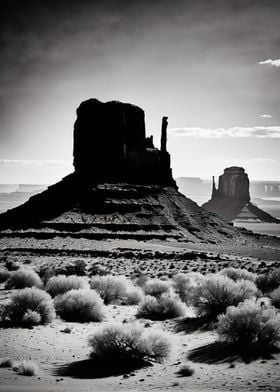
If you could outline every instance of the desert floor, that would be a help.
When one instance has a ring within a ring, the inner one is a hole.
[[[89,335],[101,323],[70,323],[56,319],[52,324],[28,329],[9,328],[1,329],[0,336],[1,357],[16,360],[32,359],[40,366],[39,375],[32,377],[22,376],[9,369],[0,368],[0,392],[33,391],[80,391],[84,392],[103,391],[126,391],[181,390],[202,392],[211,391],[280,391],[280,353],[246,353],[233,350],[230,346],[217,344],[216,332],[211,331],[198,331],[191,333],[185,333],[183,321],[179,319],[161,322],[149,322],[146,326],[147,330],[161,329],[167,333],[172,342],[172,352],[168,360],[163,363],[132,371],[126,374],[102,377],[85,368],[82,375],[80,364],[73,364],[71,376],[61,376],[59,369],[74,362],[87,360],[90,350],[87,341]],[[152,241],[143,243],[136,241],[94,241],[59,243],[49,241],[40,245],[45,251],[37,252],[30,239],[25,243],[16,243],[15,238],[5,242],[1,239],[1,255],[6,259],[11,259],[22,264],[28,263],[35,268],[41,265],[64,265],[78,258],[84,260],[90,265],[97,262],[101,266],[111,268],[112,273],[132,276],[140,270],[150,276],[164,276],[169,277],[176,272],[199,271],[203,273],[216,271],[227,266],[241,266],[260,272],[280,266],[280,247],[278,241],[270,240],[264,244],[256,242],[254,246],[236,244],[217,246],[206,244],[190,244]],[[114,321],[124,322],[133,320],[138,306],[108,305],[106,323]],[[191,377],[181,377],[178,372],[182,366],[187,364],[195,371]],[[4,304],[12,293],[0,287],[0,301]],[[71,327],[71,333],[62,332],[66,327]],[[78,249],[89,250],[82,252]]]

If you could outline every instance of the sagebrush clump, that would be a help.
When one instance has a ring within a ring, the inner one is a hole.
[[[272,305],[279,309],[280,309],[280,287],[278,287],[278,288],[271,292],[270,295]]]
[[[139,318],[146,318],[152,320],[163,320],[180,317],[185,315],[186,309],[186,305],[180,300],[181,299],[173,294],[166,293],[158,297],[146,296],[144,300],[140,305],[138,309],[137,316]]]
[[[11,260],[7,260],[5,264],[6,268],[10,271],[15,271],[20,268],[19,262],[18,264],[16,261]]]
[[[173,279],[173,286],[176,293],[180,296],[181,300],[187,304],[191,303],[194,292],[197,288],[197,287],[201,285],[203,280],[204,280],[204,276],[200,273],[196,272],[190,272],[188,273],[179,273],[174,276],[173,275],[172,281]]]
[[[122,324],[115,324],[107,326],[103,326],[94,332],[89,339],[89,344],[92,350],[90,356],[99,363],[109,364],[113,364],[113,365],[137,362],[150,361],[161,362],[169,355],[171,346],[167,336],[159,332],[147,333],[142,326],[132,323],[124,325]]]
[[[14,365],[14,361],[9,358],[0,358],[0,368],[9,368],[13,366]]]
[[[280,315],[271,307],[263,306],[260,301],[252,300],[247,300],[237,306],[229,306],[225,314],[219,316],[218,320],[217,331],[221,340],[242,345],[243,346],[257,346],[267,348],[271,347],[280,341]]]
[[[90,289],[89,284],[86,278],[78,276],[72,275],[68,276],[62,275],[56,275],[58,276],[54,276],[49,279],[46,285],[46,291],[53,297],[54,297],[58,295],[66,293],[66,292],[71,290],[86,289]]]
[[[24,325],[28,327],[30,326],[39,325],[41,321],[41,316],[39,312],[30,310],[27,310],[23,316],[22,321],[23,325]]]
[[[91,288],[95,290],[101,297],[106,305],[115,302],[120,302],[125,300],[127,293],[131,287],[131,283],[125,276],[119,276],[106,275],[102,276],[94,276],[91,280],[90,284]]]
[[[100,276],[105,275],[110,275],[110,271],[109,267],[100,265],[99,263],[95,262],[93,264],[89,266],[88,270],[88,274],[89,276],[98,275]]]
[[[7,281],[10,276],[10,272],[5,268],[0,268],[0,283],[2,283],[6,281]]]
[[[24,360],[13,365],[12,369],[16,372],[21,375],[29,376],[33,376],[37,375],[39,368],[37,364],[33,361],[29,360]]]
[[[220,273],[221,274],[235,281],[242,280],[248,280],[254,282],[256,281],[257,275],[257,274],[250,272],[245,269],[229,267],[221,270]]]
[[[144,295],[143,291],[140,287],[136,287],[132,286],[134,287],[128,288],[123,303],[129,305],[137,305],[144,300]]]
[[[49,294],[44,291],[34,287],[32,288],[26,288],[18,291],[13,294],[9,303],[5,306],[1,316],[2,323],[7,323],[13,326],[28,326],[40,324],[45,324],[51,322],[55,317],[55,311],[54,307],[53,302]]]
[[[268,294],[280,286],[280,269],[277,269],[269,273],[258,275],[256,282],[257,287],[265,294]]]
[[[194,369],[192,368],[188,365],[183,365],[179,370],[177,373],[180,377],[189,377],[193,375],[194,373]]]
[[[151,296],[158,297],[165,293],[168,293],[171,289],[171,283],[168,281],[164,281],[157,278],[153,279],[149,279],[145,284],[143,287],[144,293],[147,295]]]
[[[39,276],[35,271],[30,268],[26,267],[22,267],[20,268],[14,272],[12,272],[9,278],[6,283],[5,287],[8,289],[20,289],[30,287],[42,287],[42,282]]]
[[[237,305],[247,299],[256,296],[258,290],[256,286],[253,282],[246,280],[239,280],[235,282],[231,279],[225,276],[219,274],[207,275],[201,284],[195,291],[192,300],[192,304],[196,309],[199,316],[205,316],[214,319],[220,314],[224,313],[228,306]]]
[[[55,308],[57,313],[63,320],[68,321],[87,322],[94,321],[98,322],[104,320],[105,314],[103,302],[99,295],[95,291],[88,289],[84,289],[82,290],[71,290],[62,295],[55,298]]]

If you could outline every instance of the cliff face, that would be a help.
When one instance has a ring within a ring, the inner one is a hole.
[[[243,168],[239,167],[231,167],[224,170],[224,174],[219,177],[219,184],[217,190],[213,179],[213,187],[211,200],[202,205],[203,208],[220,216],[227,221],[232,221],[236,219],[251,219],[274,223],[279,223],[278,220],[267,213],[261,210],[250,202],[249,183],[249,179]]]
[[[218,189],[216,192],[216,197],[226,198],[248,202],[250,201],[249,188],[249,179],[243,168],[237,167],[232,167],[224,169],[224,174],[219,177],[219,184]]]
[[[74,127],[74,147],[73,151],[75,172],[69,175],[43,192],[32,197],[24,204],[0,215],[0,236],[8,237],[46,239],[60,237],[98,239],[108,238],[161,239],[172,238],[195,242],[217,242],[231,238],[239,239],[241,235],[238,230],[227,224],[218,217],[207,212],[179,193],[171,171],[169,154],[167,150],[167,117],[163,117],[161,133],[161,149],[155,148],[152,137],[146,139],[144,110],[133,105],[114,101],[103,103],[94,98],[81,103],[77,111],[77,117]]]
[[[143,109],[130,104],[113,101],[103,103],[96,99],[90,99],[81,103],[77,111],[77,119],[74,125],[74,165],[76,173],[91,183],[111,182],[112,183],[121,182],[143,184],[175,185],[170,166],[170,157],[166,149],[166,142],[161,146],[161,150],[155,148],[151,139],[146,137],[145,130],[145,115]]]

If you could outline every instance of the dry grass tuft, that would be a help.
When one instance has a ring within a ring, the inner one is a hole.
[[[24,360],[22,361],[17,363],[12,367],[14,371],[21,375],[32,376],[34,376],[38,374],[39,367],[38,366],[34,361],[28,360]]]

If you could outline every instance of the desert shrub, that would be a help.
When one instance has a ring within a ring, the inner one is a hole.
[[[271,292],[270,295],[272,305],[279,309],[280,309],[280,287],[278,287],[278,288]]]
[[[106,364],[107,365],[112,363],[113,365],[127,363],[143,361],[152,361],[161,362],[169,355],[170,349],[170,343],[164,334],[158,332],[147,334],[142,326],[132,323],[124,325],[122,324],[115,324],[103,327],[97,330],[89,337],[89,344],[92,350],[90,355],[92,359]]]
[[[221,270],[220,273],[221,274],[235,281],[242,280],[248,280],[254,282],[256,281],[257,275],[257,274],[250,272],[245,269],[229,267]]]
[[[40,287],[42,286],[42,282],[38,274],[33,270],[29,268],[21,267],[23,268],[19,268],[16,272],[11,273],[10,277],[6,283],[6,288],[9,289],[20,289],[28,287]]]
[[[104,267],[98,263],[94,262],[89,268],[88,271],[88,275],[90,276],[97,275],[101,276],[110,274],[110,271],[108,267]]]
[[[186,308],[181,299],[173,294],[166,293],[158,297],[146,296],[144,300],[140,305],[137,314],[137,318],[145,318],[153,320],[164,320],[184,316]]]
[[[37,272],[41,279],[44,285],[46,285],[46,284],[51,277],[56,275],[56,272],[54,268],[50,266],[46,265],[42,265],[37,271]]]
[[[153,279],[151,279],[147,281],[143,287],[144,293],[147,295],[151,296],[158,297],[165,293],[168,293],[171,289],[171,283],[168,281],[164,281],[157,278]]]
[[[143,290],[139,287],[132,287],[128,289],[125,296],[124,303],[128,305],[137,305],[144,300],[144,295]]]
[[[55,311],[54,307],[53,302],[49,294],[44,291],[34,287],[32,288],[27,288],[20,290],[13,294],[10,302],[4,308],[2,315],[2,322],[17,326],[17,325],[22,326],[26,325],[30,326],[33,319],[34,324],[31,325],[50,323],[55,317]],[[38,318],[40,315],[40,320],[38,323]]]
[[[84,260],[80,260],[78,259],[68,264],[60,266],[53,266],[45,265],[41,266],[38,272],[40,276],[44,283],[45,285],[49,279],[54,276],[64,275],[67,276],[75,275],[76,276],[86,276],[87,274],[87,265],[85,261]]]
[[[15,271],[20,268],[20,265],[16,262],[11,260],[7,260],[5,264],[6,268],[10,271]]]
[[[74,261],[66,264],[55,268],[55,275],[64,275],[68,276],[72,275],[83,276],[87,275],[87,265],[85,261],[83,260],[76,260]]]
[[[119,276],[106,275],[102,276],[96,276],[91,279],[90,285],[92,289],[96,290],[103,300],[106,305],[113,302],[125,301],[127,293],[131,286],[131,282],[124,276]]]
[[[214,274],[206,277],[200,286],[198,286],[194,293],[192,300],[192,304],[196,309],[199,316],[205,316],[214,319],[220,314],[225,312],[228,306],[237,305],[247,299],[253,297],[257,294],[257,288],[253,282],[246,280],[240,280],[236,282],[229,278],[218,274]]]
[[[29,360],[25,360],[17,363],[13,366],[13,370],[17,372],[18,374],[22,375],[31,376],[35,376],[38,372],[39,368],[37,364],[33,361]]]
[[[137,286],[141,287],[142,288],[143,288],[149,279],[148,276],[141,272],[140,273],[139,271],[138,276],[135,282]]]
[[[9,358],[0,358],[0,368],[9,368],[13,366],[14,365],[14,361]]]
[[[54,276],[49,279],[46,285],[46,291],[53,297],[57,296],[58,295],[66,293],[68,291],[72,290],[85,289],[89,289],[89,285],[86,279],[82,277],[80,277],[73,275],[74,276],[57,275],[59,276]]]
[[[174,276],[173,275],[172,281],[173,279],[173,286],[175,291],[180,297],[183,302],[187,303],[191,302],[191,299],[193,295],[194,289],[195,291],[197,287],[201,285],[204,278],[204,277],[201,273],[195,272],[190,272],[185,274],[183,273],[179,273]]]
[[[39,325],[41,321],[41,314],[36,311],[27,310],[23,316],[22,321],[25,326],[30,326]]]
[[[280,286],[280,269],[278,269],[266,274],[262,274],[257,277],[256,282],[257,287],[264,293],[269,293],[271,292]]]
[[[68,266],[66,275],[70,275],[85,276],[87,275],[87,265],[85,261],[83,260],[78,260],[80,259],[76,260],[71,264]]]
[[[280,317],[277,313],[274,308],[270,307],[262,306],[260,302],[259,303],[252,299],[245,301],[237,306],[232,306],[228,307],[226,314],[219,316],[218,322],[217,331],[221,339],[226,341],[243,345],[252,346],[271,347],[280,340]]]
[[[189,377],[193,375],[194,373],[194,369],[193,369],[188,365],[184,365],[178,370],[177,374],[181,377]]]
[[[72,328],[68,327],[65,327],[64,329],[60,331],[60,332],[64,333],[69,334],[72,332]]]
[[[0,283],[2,283],[6,281],[10,276],[10,272],[5,268],[0,268]]]
[[[55,298],[55,308],[58,315],[63,319],[67,321],[89,322],[90,321],[102,321],[104,318],[104,307],[103,302],[99,295],[95,291],[87,289],[82,290],[73,290],[69,291],[62,295]]]

